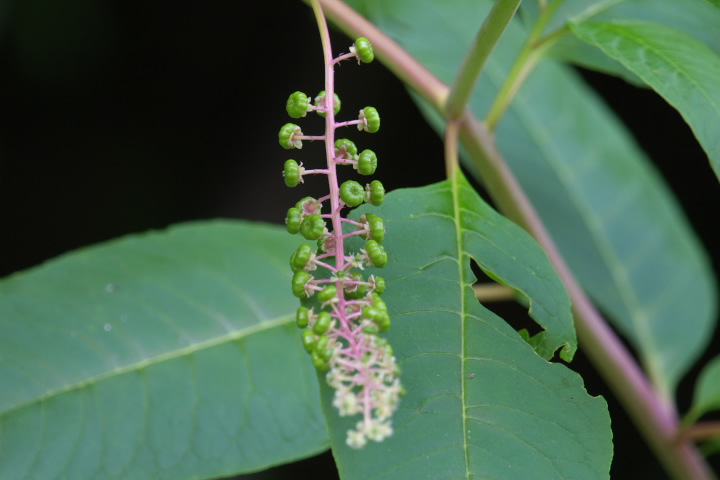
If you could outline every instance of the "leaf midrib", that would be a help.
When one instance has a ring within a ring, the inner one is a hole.
[[[29,401],[20,403],[0,412],[0,418],[13,412],[45,401],[50,398],[83,388],[107,379],[144,369],[150,366],[165,362],[211,348],[278,327],[293,321],[293,314],[288,315],[257,323],[251,326],[230,332],[224,335],[204,340],[188,346],[151,357],[108,372],[93,376],[81,381],[48,392]]]
[[[466,478],[470,479],[469,456],[469,449],[467,436],[468,424],[465,384],[465,363],[466,351],[465,324],[467,315],[466,310],[466,289],[463,283],[465,278],[464,257],[463,229],[461,223],[461,210],[459,196],[461,172],[458,168],[452,178],[453,218],[456,234],[456,239],[458,270],[458,275],[460,286],[461,319],[460,333],[461,337],[460,364],[460,380],[463,434],[463,448],[465,463]]]

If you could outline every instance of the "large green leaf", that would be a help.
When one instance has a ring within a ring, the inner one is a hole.
[[[474,281],[470,262],[477,261],[499,278],[517,280],[516,286],[528,294],[534,306],[562,320],[562,332],[568,340],[555,341],[555,347],[570,341],[569,303],[561,283],[541,250],[528,234],[492,210],[460,176],[455,187],[450,180],[418,189],[397,190],[388,195],[382,207],[371,210],[385,220],[387,231],[385,246],[391,262],[379,272],[386,280],[387,288],[383,295],[392,316],[392,326],[387,335],[402,371],[401,380],[407,392],[393,418],[394,435],[381,443],[372,442],[360,452],[344,446],[345,432],[357,419],[331,418],[332,392],[324,391],[324,404],[328,411],[333,450],[342,479],[402,480],[491,478],[496,479],[607,479],[612,452],[609,418],[604,399],[587,395],[580,377],[563,365],[550,363],[538,356],[520,335],[476,300],[471,287]]]
[[[588,22],[571,25],[571,29],[578,38],[598,48],[636,74],[678,110],[690,126],[709,157],[716,174],[720,179],[720,138],[717,128],[720,123],[720,57],[700,42],[680,31],[653,23],[624,21],[602,23]]]
[[[546,34],[564,27],[568,21],[577,22],[588,20],[597,21],[628,20],[648,21],[672,27],[691,35],[712,49],[715,53],[720,54],[720,37],[717,33],[720,26],[720,10],[714,8],[704,0],[603,0],[565,0],[554,13],[546,29]],[[589,68],[621,76],[634,83],[643,83],[638,77],[619,63],[602,54],[596,47],[580,41],[572,35],[563,35],[552,46],[547,53],[555,57]],[[538,2],[523,2],[522,9],[523,17],[529,26],[539,17]]]
[[[669,190],[609,109],[567,69],[549,60],[540,64],[527,80],[498,127],[497,140],[501,152],[510,165],[572,269],[586,290],[637,348],[656,385],[668,395],[705,346],[712,333],[716,305],[715,286],[707,258]],[[492,3],[469,0],[397,0],[386,8],[386,3],[372,3],[367,12],[378,25],[446,83],[451,83],[464,55],[457,46],[469,45]],[[482,119],[528,34],[517,22],[510,25],[487,64],[471,103],[472,111]],[[443,130],[444,121],[424,103],[419,105],[436,129]],[[453,29],[436,29],[436,25],[448,25],[456,18]]]
[[[7,480],[30,479],[186,479],[209,478],[257,470],[321,452],[329,446],[314,373],[303,351],[293,320],[296,301],[289,293],[289,269],[284,262],[297,243],[281,228],[241,222],[215,222],[178,226],[166,232],[132,236],[79,251],[0,281],[0,478]]]

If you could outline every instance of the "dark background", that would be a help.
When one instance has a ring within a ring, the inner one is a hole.
[[[69,0],[14,0],[0,5],[0,277],[33,266],[67,251],[130,233],[162,228],[177,222],[224,217],[282,223],[287,206],[297,201],[298,192],[285,188],[280,173],[288,153],[277,146],[277,129],[288,120],[283,107],[288,94],[298,89],[313,95],[323,83],[321,47],[311,12],[302,2],[165,2]],[[720,188],[704,154],[677,113],[651,92],[634,89],[620,80],[583,72],[629,126],[670,184],[712,257],[717,272],[720,260],[715,228]],[[363,145],[379,152],[382,179],[387,189],[424,185],[444,178],[442,143],[426,124],[398,81],[378,63],[361,67],[347,61],[339,70],[337,81],[345,112],[360,109],[368,100],[383,114],[383,134],[370,137]],[[612,478],[666,478],[600,379],[581,354],[571,367],[582,374],[591,394],[604,394],[610,403],[616,453]],[[309,475],[330,480],[335,474],[330,454],[251,477],[256,478],[294,478]],[[696,370],[685,382],[680,406],[687,407]],[[345,51],[352,41],[334,33],[335,51]],[[302,193],[312,196],[312,179]]]

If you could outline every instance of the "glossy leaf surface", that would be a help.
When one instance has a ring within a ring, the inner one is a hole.
[[[669,190],[618,121],[596,95],[565,68],[549,60],[541,63],[526,81],[500,123],[497,132],[498,145],[571,268],[588,292],[638,350],[656,385],[665,392],[671,392],[705,346],[713,328],[716,307],[715,284],[706,257]],[[367,4],[367,12],[377,24],[447,84],[451,83],[463,58],[461,53],[471,42],[491,3],[467,0],[437,1],[398,0],[388,4]],[[478,118],[483,118],[528,34],[519,23],[511,23],[487,64],[470,106]],[[420,107],[434,126],[442,132],[443,119],[421,102]],[[454,28],[436,28],[452,24]]]
[[[0,281],[0,451],[0,479],[182,479],[211,478],[262,469],[318,453],[328,446],[314,372],[301,346],[294,320],[296,301],[290,294],[290,270],[285,261],[298,243],[281,228],[242,222],[215,222],[181,225],[163,232],[128,237],[71,253],[34,269]]]
[[[708,156],[716,174],[720,179],[720,137],[717,132],[717,126],[720,122],[720,57],[694,38],[677,30],[656,24],[641,22],[617,21],[602,23],[588,22],[571,25],[572,32],[582,40],[599,48],[610,57],[618,61],[638,76],[677,109],[692,129]]]
[[[563,288],[542,251],[525,232],[493,211],[461,177],[455,187],[449,180],[422,188],[393,191],[380,209],[362,208],[383,217],[387,226],[385,246],[391,261],[381,272],[388,285],[383,295],[392,316],[392,326],[386,335],[392,346],[402,371],[401,380],[407,392],[393,418],[394,435],[380,443],[372,442],[361,451],[349,449],[345,444],[345,432],[358,420],[331,416],[332,393],[325,387],[324,404],[328,414],[334,453],[342,480],[369,479],[381,480],[487,478],[500,479],[607,478],[612,450],[608,412],[604,399],[587,395],[580,377],[565,366],[546,362],[504,321],[478,303],[472,291],[471,260],[478,261],[492,273],[527,292],[536,311],[544,310],[564,320],[560,333],[569,338],[573,327],[566,323],[570,307]]]

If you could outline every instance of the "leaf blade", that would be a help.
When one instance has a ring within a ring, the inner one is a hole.
[[[146,478],[168,475],[174,478],[212,477],[262,469],[267,466],[314,454],[327,448],[327,436],[319,407],[314,375],[300,344],[293,324],[294,300],[289,294],[287,268],[278,259],[280,252],[292,251],[295,241],[279,228],[253,224],[217,222],[176,227],[168,232],[128,238],[68,255],[29,272],[0,281],[0,352],[0,383],[12,382],[16,388],[0,391],[0,420],[4,436],[0,437],[0,477],[14,479],[36,474],[38,478]],[[296,390],[299,400],[294,407],[282,393],[287,387]],[[298,361],[284,363],[282,355],[294,356]],[[257,273],[253,277],[244,275],[245,268]],[[45,440],[37,433],[49,432]]]
[[[720,121],[720,90],[717,86],[717,80],[720,76],[720,58],[702,43],[679,31],[657,24],[633,21],[586,22],[569,25],[571,29],[578,38],[597,47],[632,71],[677,109],[691,128],[706,152],[716,175],[720,179],[720,140],[712,127]]]
[[[391,262],[379,272],[386,279],[387,289],[383,294],[394,323],[387,334],[402,371],[401,379],[407,392],[394,416],[394,435],[380,443],[372,443],[359,452],[344,446],[345,431],[353,425],[354,419],[329,419],[330,433],[341,479],[525,478],[606,478],[611,456],[609,421],[604,400],[586,394],[579,376],[562,365],[547,363],[507,324],[476,301],[471,286],[474,280],[470,266],[472,258],[488,260],[500,277],[511,278],[514,268],[512,256],[499,251],[494,259],[486,259],[499,243],[508,254],[516,254],[518,261],[532,266],[552,290],[564,291],[548,262],[529,236],[488,208],[462,177],[455,186],[448,181],[416,189],[391,191],[383,205],[372,212],[383,218],[388,230],[384,244]],[[332,410],[332,392],[323,386],[323,404],[328,413]],[[484,231],[477,232],[478,219],[465,216],[467,210],[483,218]],[[534,302],[554,301],[535,297],[535,289],[528,289]],[[560,308],[569,311],[567,297]],[[576,429],[577,436],[569,435],[566,429]],[[534,281],[526,279],[521,288]],[[581,456],[586,462],[573,462]]]

